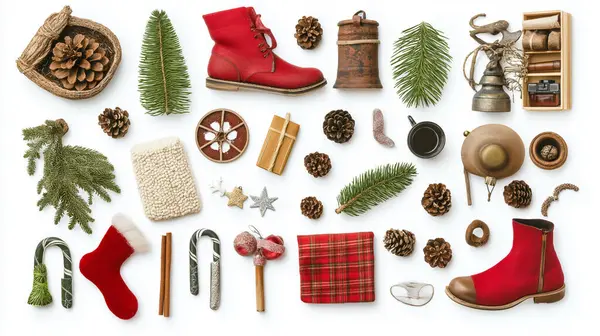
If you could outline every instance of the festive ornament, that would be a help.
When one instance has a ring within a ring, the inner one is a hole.
[[[384,134],[384,119],[382,111],[377,108],[373,110],[373,135],[376,141],[381,144],[387,147],[394,147],[395,145],[394,141]]]
[[[264,239],[259,231],[253,226],[249,226],[250,230],[259,238],[257,239],[248,231],[238,234],[234,240],[234,248],[239,255],[246,256],[253,255],[253,259],[255,267],[256,283],[256,308],[258,312],[265,312],[264,301],[264,283],[263,279],[264,273],[264,266],[268,260],[273,260],[282,256],[285,251],[283,239],[280,236],[270,235]]]
[[[260,209],[261,217],[264,217],[265,213],[266,213],[267,209],[270,210],[275,211],[275,209],[272,204],[274,202],[278,199],[277,197],[271,198],[268,197],[268,195],[266,187],[264,187],[260,196],[250,196],[254,203],[249,207],[252,208],[258,208]]]
[[[243,209],[244,202],[247,200],[248,196],[244,195],[241,187],[236,187],[230,192],[226,192],[225,195],[229,198],[227,206],[236,206],[240,208],[241,209]]]
[[[213,181],[210,185],[211,192],[214,194],[214,193],[218,193],[221,197],[225,196],[226,192],[223,188],[222,183],[223,185],[223,181],[220,177],[218,181]]]

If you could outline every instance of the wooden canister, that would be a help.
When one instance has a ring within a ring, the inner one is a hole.
[[[378,57],[378,48],[380,42],[378,38],[378,21],[366,19],[366,13],[361,10],[354,14],[352,19],[338,22],[339,29],[338,34],[338,69],[337,78],[333,88],[383,88],[379,78]]]

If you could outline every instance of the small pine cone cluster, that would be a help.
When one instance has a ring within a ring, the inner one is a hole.
[[[424,259],[432,268],[437,267],[441,268],[445,268],[452,259],[452,252],[451,245],[442,238],[438,238],[434,239],[429,239],[426,245],[423,250],[424,254]]]
[[[120,138],[125,136],[128,131],[130,124],[129,115],[127,111],[117,107],[114,109],[106,108],[98,117],[98,123],[101,127],[104,132],[109,136],[113,138]]]
[[[322,177],[328,174],[332,166],[331,161],[328,155],[323,153],[315,152],[309,154],[305,156],[304,161],[304,165],[306,169],[309,173],[315,177]]]
[[[316,219],[320,218],[323,212],[323,206],[322,202],[315,197],[307,197],[302,200],[300,206],[302,214],[307,217],[311,219]]]
[[[69,36],[64,36],[64,42],[58,42],[52,50],[52,61],[49,67],[52,73],[61,83],[64,88],[69,90],[74,89],[78,91],[89,90],[94,89],[102,79],[109,66],[109,59],[105,50],[92,38],[87,37],[82,34],[77,34],[73,37]]]
[[[449,189],[444,184],[440,183],[436,183],[434,184],[430,184],[424,193],[421,203],[423,208],[432,216],[438,216],[446,214],[450,210],[451,206],[451,193]]]
[[[415,236],[411,231],[405,230],[390,229],[386,231],[384,239],[384,247],[391,253],[398,256],[409,256],[413,252],[416,240]]]
[[[304,49],[312,49],[317,47],[322,38],[323,30],[317,18],[310,16],[303,16],[298,22],[296,26],[296,32],[294,36],[297,40],[297,44]]]
[[[532,192],[531,188],[527,184],[527,183],[521,180],[516,180],[504,187],[503,195],[506,204],[516,208],[522,208],[526,207],[530,205],[532,196]]]
[[[350,140],[354,134],[355,122],[350,113],[344,110],[334,110],[326,114],[325,119],[323,123],[323,130],[325,134],[328,139],[337,143],[344,143]]]

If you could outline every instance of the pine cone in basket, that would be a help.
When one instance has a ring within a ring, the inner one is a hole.
[[[442,238],[437,238],[435,239],[429,239],[426,245],[423,250],[424,254],[424,259],[432,268],[434,267],[445,268],[452,259],[452,254],[451,245]]]
[[[74,89],[81,91],[88,89],[92,89],[104,78],[104,74],[108,69],[109,60],[104,49],[100,47],[100,44],[93,39],[87,37],[82,34],[78,34],[73,37],[65,35],[64,42],[60,42],[55,45],[52,51],[52,61],[49,68],[54,76],[59,79],[63,87],[67,89]]]
[[[315,177],[320,177],[324,176],[328,174],[332,166],[331,161],[328,155],[323,153],[315,152],[305,156],[304,163],[305,167],[309,173]]]
[[[102,128],[105,133],[113,138],[120,138],[124,136],[128,131],[130,124],[129,116],[128,112],[118,107],[114,109],[106,108],[98,117],[99,122],[98,123]]]
[[[451,207],[451,193],[449,189],[447,189],[445,185],[441,183],[437,183],[435,184],[430,184],[426,190],[422,199],[421,203],[423,207],[430,215],[434,216],[438,216],[443,215],[449,211]]]
[[[351,139],[353,135],[355,126],[355,122],[351,115],[347,111],[343,110],[334,110],[326,114],[323,124],[323,130],[328,139],[333,141],[337,143],[344,143]]]
[[[527,183],[521,180],[516,180],[511,182],[511,183],[504,187],[504,192],[503,192],[505,203],[511,206],[516,208],[520,208],[529,206],[531,202],[532,192],[531,188],[527,184]]]
[[[307,197],[302,200],[300,206],[302,214],[307,217],[311,219],[316,219],[320,218],[323,212],[323,206],[322,202],[315,197]]]
[[[409,256],[413,251],[415,243],[415,235],[411,232],[407,230],[402,230],[390,229],[386,231],[384,239],[384,247],[391,253],[398,256]]]
[[[322,38],[323,30],[317,18],[303,16],[298,22],[296,26],[296,32],[294,36],[297,40],[297,44],[304,49],[312,49],[317,47]]]

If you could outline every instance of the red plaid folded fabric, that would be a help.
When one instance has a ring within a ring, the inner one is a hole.
[[[301,300],[306,303],[335,303],[358,302],[371,302],[375,300],[374,283],[374,249],[373,244],[374,234],[370,232],[360,232],[358,233],[336,234],[302,235],[298,236],[300,281],[301,281]]]

